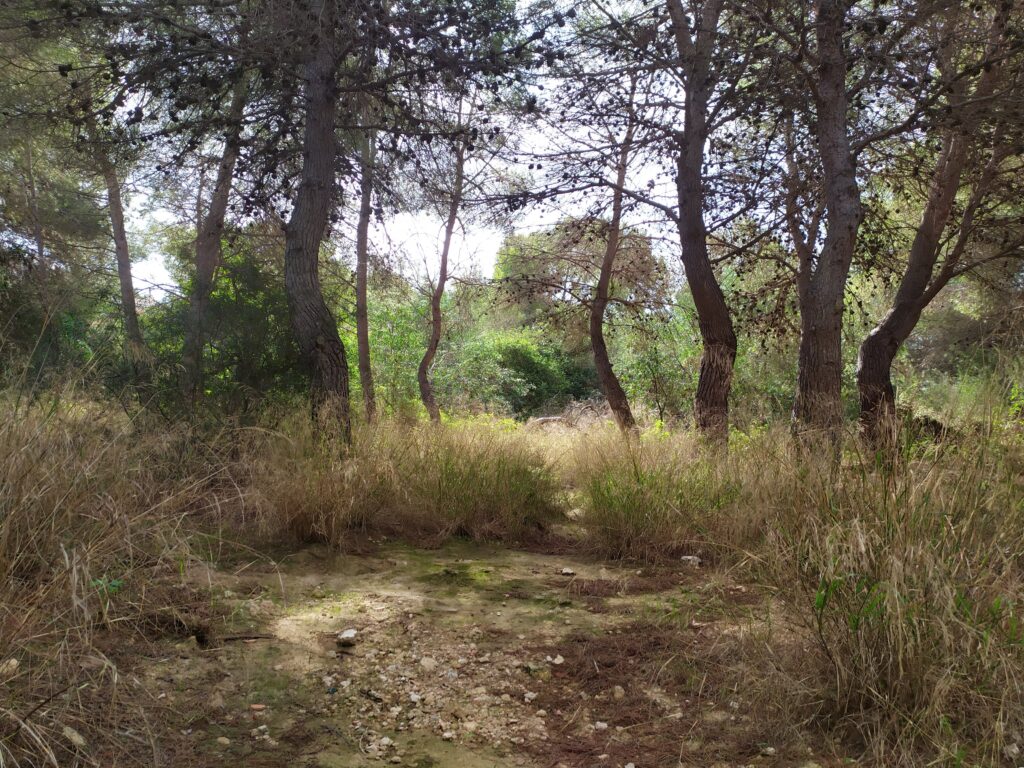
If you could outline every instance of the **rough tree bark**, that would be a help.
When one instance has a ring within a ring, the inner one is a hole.
[[[994,146],[991,161],[982,173],[964,210],[960,226],[960,235],[939,274],[934,274],[943,244],[943,236],[950,219],[970,153],[971,143],[979,140],[977,134],[980,105],[987,103],[994,92],[1001,68],[998,63],[990,64],[983,71],[971,93],[959,86],[960,80],[953,71],[949,73],[954,102],[971,105],[959,110],[959,127],[944,134],[942,149],[932,174],[927,201],[909,251],[907,264],[891,308],[864,340],[859,350],[856,376],[860,403],[860,422],[865,436],[873,443],[880,446],[895,434],[896,395],[892,380],[892,365],[899,349],[913,331],[925,307],[954,274],[950,266],[955,264],[958,244],[962,241],[989,182],[995,174],[1000,160],[998,148]],[[996,59],[998,50],[1004,39],[1008,5],[993,20],[985,59],[990,62]],[[955,45],[955,36],[951,33],[946,36],[948,49]],[[948,65],[955,52],[947,49],[945,58]]]
[[[816,112],[815,131],[822,166],[825,209],[825,239],[815,264],[802,261],[800,300],[801,329],[799,349],[797,393],[793,409],[794,429],[801,434],[819,434],[834,442],[839,440],[842,424],[841,386],[842,382],[842,325],[845,289],[863,213],[856,173],[856,163],[847,129],[848,100],[846,90],[847,65],[843,45],[847,0],[819,0],[815,28],[818,60],[814,92]]]
[[[107,191],[108,199],[108,210],[114,243],[123,319],[126,338],[126,353],[133,372],[134,384],[138,386],[148,384],[150,377],[149,364],[149,355],[139,324],[135,293],[131,268],[130,253],[125,226],[125,220],[120,182],[114,164],[101,150],[96,156]]]
[[[241,129],[241,120],[246,98],[246,87],[241,81],[234,89],[229,109],[229,131],[226,137],[208,210],[197,223],[198,229],[195,250],[195,280],[190,295],[182,358],[182,394],[186,403],[194,410],[202,396],[203,390],[203,351],[206,339],[206,325],[215,275],[221,261],[221,240],[239,149],[238,141]]]
[[[703,346],[697,393],[695,399],[695,420],[699,430],[715,443],[726,443],[728,434],[728,402],[737,347],[737,342],[729,310],[709,257],[706,225],[703,212],[704,202],[703,166],[708,130],[708,105],[714,86],[712,62],[723,4],[722,0],[708,0],[698,18],[695,33],[691,36],[686,12],[680,0],[667,0],[678,54],[684,67],[685,99],[684,126],[679,138],[676,179],[679,210],[678,226],[681,246],[681,257],[696,310]]]
[[[356,309],[355,313],[358,351],[358,369],[366,419],[369,424],[376,420],[376,403],[370,353],[367,286],[368,278],[368,232],[372,209],[373,169],[375,150],[375,136],[368,131],[361,148],[361,198],[356,240]]]
[[[460,142],[456,151],[453,183],[441,252],[438,278],[431,295],[430,307],[431,315],[430,333],[426,350],[418,368],[418,381],[422,401],[432,422],[440,423],[440,411],[435,398],[429,374],[439,345],[442,333],[442,315],[441,306],[448,274],[448,261],[452,239],[462,198],[464,180],[465,146]]]
[[[636,423],[625,392],[613,369],[603,331],[604,319],[609,300],[611,278],[620,243],[624,188],[635,127],[632,109],[632,100],[636,85],[634,77],[630,99],[630,112],[624,137],[619,144],[620,149],[616,164],[616,174],[612,205],[612,213],[598,279],[590,309],[589,326],[591,345],[600,388],[608,403],[617,424],[623,432],[630,433],[636,430]]]
[[[333,2],[327,2],[314,10],[313,16],[319,19],[319,25],[313,34],[313,51],[305,66],[306,85],[304,98],[305,114],[302,169],[293,211],[286,227],[285,284],[294,332],[303,362],[311,378],[311,402],[315,419],[322,428],[335,419],[344,442],[351,442],[349,378],[346,351],[339,335],[336,322],[324,299],[319,274],[319,253],[336,193],[335,164],[337,147],[334,121],[338,100]]]

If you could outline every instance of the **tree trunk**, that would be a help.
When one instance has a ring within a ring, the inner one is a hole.
[[[335,195],[336,139],[334,121],[337,104],[336,57],[332,37],[335,33],[330,2],[313,11],[321,24],[314,33],[316,48],[306,66],[305,121],[301,178],[292,214],[286,228],[285,284],[294,332],[303,362],[311,378],[311,400],[314,416],[320,427],[335,419],[345,442],[351,442],[351,430],[348,368],[345,349],[338,332],[337,325],[323,297],[319,273],[319,254]]]
[[[623,432],[630,433],[636,431],[636,423],[626,395],[612,365],[603,331],[604,318],[609,299],[610,283],[621,236],[621,224],[623,204],[623,192],[634,130],[632,107],[630,103],[630,113],[625,135],[620,145],[620,152],[616,168],[615,186],[613,192],[612,214],[598,280],[590,310],[589,327],[592,350],[600,388],[608,403],[617,424]],[[636,85],[635,77],[632,84],[631,101]]]
[[[880,323],[865,338],[858,353],[857,376],[860,404],[860,420],[865,433],[872,442],[880,443],[892,430],[895,413],[895,390],[891,378],[891,367],[899,348],[907,339],[919,320],[926,303],[925,298],[939,253],[942,234],[949,219],[958,190],[967,154],[964,140],[957,135],[947,139],[934,173],[928,200],[911,246],[907,265],[892,306]]]
[[[194,410],[203,394],[203,368],[202,361],[209,304],[216,271],[221,261],[221,240],[238,152],[238,143],[246,94],[244,83],[240,82],[235,88],[229,110],[230,130],[226,138],[208,211],[197,223],[198,230],[195,251],[195,275],[193,288],[189,297],[189,308],[182,355],[182,392],[185,402]]]
[[[448,260],[463,190],[465,150],[461,143],[456,151],[455,176],[442,247],[438,279],[431,296],[430,308],[431,312],[431,324],[427,347],[418,369],[418,381],[422,401],[432,422],[440,423],[440,411],[435,398],[429,374],[438,349],[442,333],[442,316],[441,305],[447,280]]]
[[[845,290],[859,227],[863,217],[855,161],[847,130],[846,60],[843,48],[843,31],[845,24],[845,0],[820,0],[815,28],[819,61],[816,78],[816,136],[822,164],[826,214],[825,240],[812,273],[806,276],[806,289],[800,292],[801,329],[797,396],[794,405],[794,428],[799,433],[820,434],[836,444],[839,439],[843,421],[841,394],[843,365],[842,356],[842,326]]]
[[[948,78],[954,81],[954,99],[969,106],[963,107],[958,130],[948,132],[944,137],[942,150],[933,172],[927,201],[909,251],[907,264],[892,306],[881,321],[864,340],[858,354],[857,377],[860,405],[860,421],[863,432],[874,445],[882,447],[888,439],[895,436],[895,394],[891,373],[892,364],[900,347],[912,333],[926,306],[952,275],[948,270],[935,274],[945,230],[950,220],[970,153],[970,143],[976,139],[979,111],[994,91],[1001,71],[999,66],[984,68],[972,93],[955,86],[956,76],[951,72]],[[992,158],[965,207],[960,227],[962,235],[970,229],[970,222],[988,182],[996,172],[998,157],[994,149]],[[998,59],[999,49],[1004,42],[1010,6],[1004,6],[992,21],[985,58],[990,61]],[[945,36],[944,59],[951,69],[955,55],[956,38],[951,30]]]
[[[113,163],[104,155],[100,154],[98,159],[108,195],[108,207],[114,244],[123,318],[126,338],[126,354],[133,371],[134,385],[139,386],[149,383],[149,354],[145,344],[139,323],[131,268],[130,253],[125,227],[125,221],[120,183]]]
[[[687,16],[679,0],[669,0],[669,9],[680,58],[688,68],[685,79],[686,94],[683,130],[679,142],[677,162],[677,186],[681,256],[689,288],[696,308],[703,347],[698,385],[694,406],[695,422],[702,434],[715,443],[725,444],[728,437],[728,402],[737,347],[737,341],[728,307],[711,263],[707,245],[707,231],[703,213],[704,203],[703,167],[707,130],[708,104],[714,85],[711,69],[722,5],[721,0],[711,0],[704,5],[695,34],[691,40]]]
[[[361,200],[356,242],[356,322],[358,353],[358,368],[366,419],[369,424],[376,420],[376,404],[370,353],[367,288],[368,276],[368,233],[372,207],[374,150],[375,140],[373,134],[368,132],[362,145],[361,172]]]

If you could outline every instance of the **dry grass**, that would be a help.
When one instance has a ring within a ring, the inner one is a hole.
[[[260,468],[254,475],[254,485],[262,501],[262,527],[271,537],[286,533],[301,541],[316,540],[340,546],[359,532],[408,537],[437,544],[452,536],[522,542],[536,536],[560,514],[559,493],[555,476],[544,457],[523,433],[502,426],[479,423],[441,426],[386,423],[356,432],[353,446],[348,451],[316,440],[305,425],[269,439],[255,458]]]
[[[6,403],[0,445],[0,764],[130,763],[139,746],[118,734],[148,734],[114,659],[102,650],[158,624],[174,625],[183,572],[192,557],[190,532],[222,522],[273,540],[323,541],[340,546],[366,535],[406,536],[422,543],[458,536],[514,542],[529,540],[558,518],[568,493],[582,509],[583,545],[607,556],[649,560],[694,553],[741,570],[774,588],[781,611],[772,618],[777,637],[760,644],[764,657],[737,659],[737,667],[761,671],[745,683],[751,700],[766,701],[763,718],[812,723],[876,765],[995,765],[1024,745],[1024,444],[1013,430],[978,432],[970,441],[912,444],[898,460],[880,462],[851,448],[840,464],[795,450],[783,429],[735,439],[728,455],[706,451],[692,436],[653,433],[629,442],[610,429],[542,436],[498,422],[413,426],[387,423],[359,431],[350,450],[317,440],[299,416],[276,431],[241,430],[202,440],[182,428],[145,428],[103,407],[73,400],[28,406]]]
[[[107,408],[72,400],[27,405],[7,400],[0,430],[0,665],[0,765],[15,765],[134,764],[141,745],[117,736],[128,730],[141,740],[148,755],[148,727],[118,669],[117,660],[102,650],[113,645],[109,639],[175,628],[178,603],[191,597],[176,577],[192,558],[182,521],[216,502],[210,491],[210,457],[197,455],[180,432],[149,433]]]
[[[1024,747],[1024,464],[1024,449],[1018,435],[989,432],[968,443],[910,444],[898,459],[882,461],[853,447],[838,466],[827,456],[795,451],[786,435],[775,432],[738,440],[728,456],[702,453],[691,437],[648,436],[630,444],[606,433],[581,441],[576,463],[585,527],[595,548],[605,554],[649,560],[684,553],[712,554],[772,584],[788,609],[780,618],[818,658],[806,659],[792,654],[792,636],[778,646],[774,677],[749,682],[777,700],[787,690],[791,700],[774,714],[807,716],[879,766],[914,765],[933,760],[943,764],[995,765]]]
[[[874,466],[870,457],[860,457],[838,472],[806,461],[784,470],[791,483],[763,493],[762,502],[777,513],[764,547],[765,574],[774,582],[809,635],[815,638],[824,673],[808,693],[820,702],[820,715],[834,732],[849,735],[878,765],[920,765],[923,759],[944,764],[995,765],[1019,749],[1024,729],[1024,588],[1021,565],[1024,554],[1024,463],[1020,451],[981,441],[975,445],[910,453],[902,463]]]
[[[567,478],[577,486],[590,546],[603,556],[651,561],[674,555],[696,554],[711,559],[735,559],[743,555],[752,538],[761,532],[763,520],[752,508],[737,516],[734,509],[745,506],[745,473],[736,470],[746,461],[746,451],[741,449],[729,456],[706,452],[696,438],[689,434],[648,433],[635,440],[624,440],[616,430],[599,429],[582,436],[576,444]]]

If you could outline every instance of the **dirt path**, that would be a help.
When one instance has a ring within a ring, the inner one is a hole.
[[[769,603],[759,591],[691,565],[643,571],[559,556],[462,545],[427,551],[393,545],[369,556],[335,555],[311,548],[272,566],[258,563],[231,570],[211,570],[201,576],[229,615],[229,626],[213,628],[218,637],[252,634],[266,637],[221,641],[204,650],[194,642],[181,643],[137,671],[143,685],[180,727],[181,738],[168,757],[168,765],[229,765],[334,768],[381,765],[507,768],[514,766],[651,766],[816,765],[805,743],[774,744],[757,720],[736,679],[737,644],[756,641]]]

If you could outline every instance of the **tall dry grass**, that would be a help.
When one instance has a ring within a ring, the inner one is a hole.
[[[75,398],[43,399],[28,403],[3,396],[0,429],[0,765],[135,764],[139,745],[116,736],[127,729],[144,737],[148,729],[118,668],[119,660],[105,649],[119,645],[114,639],[174,629],[179,601],[189,598],[178,577],[191,559],[186,520],[227,499],[231,492],[216,490],[211,462],[181,430],[146,430],[111,408]]]
[[[649,436],[630,442],[606,433],[583,438],[576,453],[575,474],[585,514],[582,521],[593,547],[607,555],[649,559],[684,553],[705,554],[745,566],[749,574],[770,584],[787,608],[778,620],[813,650],[812,659],[781,651],[773,663],[780,676],[749,682],[769,699],[789,692],[790,701],[776,712],[790,718],[797,711],[856,748],[874,765],[911,766],[926,764],[997,765],[1024,750],[1024,448],[1019,433],[991,429],[945,444],[903,439],[901,456],[879,458],[851,441],[842,462],[797,449],[781,430],[738,439],[728,455],[702,452],[691,436]]]
[[[272,537],[285,534],[301,541],[317,540],[339,545],[349,538],[370,532],[438,543],[452,536],[519,542],[535,536],[561,514],[560,490],[549,462],[524,433],[506,426],[479,422],[437,426],[385,423],[356,430],[350,449],[318,440],[304,421],[268,438],[253,457],[258,466],[252,487],[262,509],[261,528]]]

